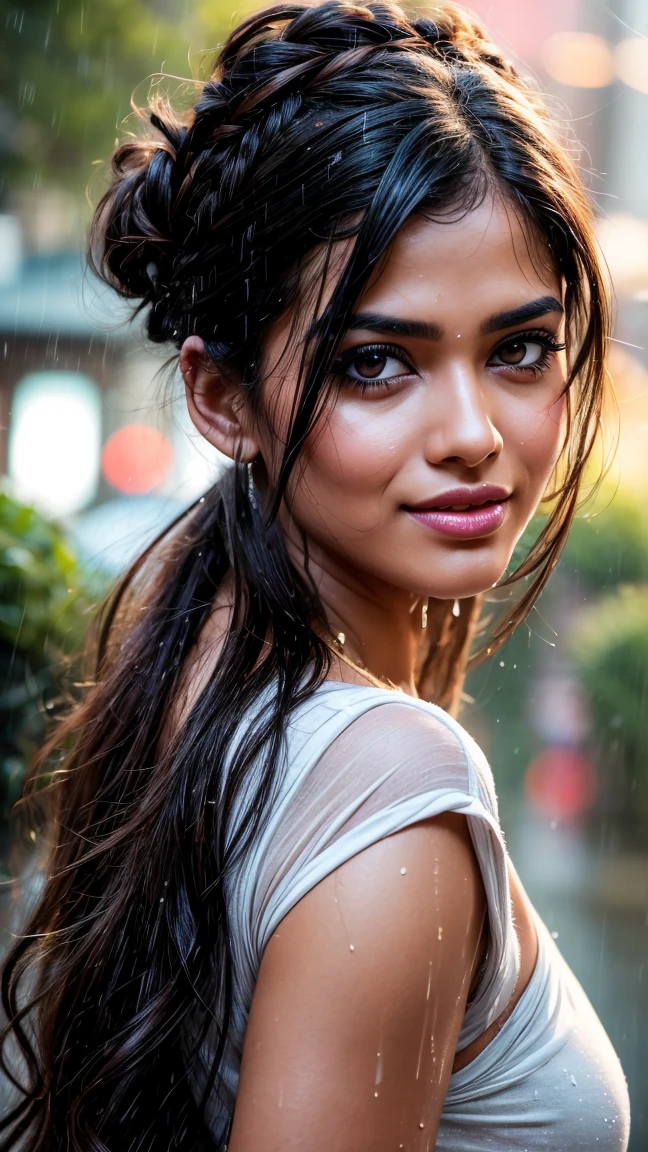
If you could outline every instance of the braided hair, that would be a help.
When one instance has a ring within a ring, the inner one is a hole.
[[[540,238],[564,283],[568,347],[568,430],[550,514],[540,536],[510,580],[524,580],[522,593],[489,639],[489,650],[503,642],[534,602],[558,557],[574,513],[601,406],[608,314],[586,195],[569,153],[559,144],[539,98],[471,17],[447,2],[411,19],[393,0],[278,5],[250,16],[231,33],[189,112],[180,114],[158,96],[141,114],[143,129],[115,149],[110,185],[97,208],[90,237],[90,260],[100,275],[145,317],[149,339],[178,350],[189,334],[202,337],[210,360],[235,373],[256,416],[263,419],[264,337],[269,325],[297,303],[318,317],[303,353],[300,384],[277,482],[272,490],[251,483],[248,467],[238,463],[126,574],[105,616],[94,684],[48,745],[64,759],[48,790],[54,840],[42,897],[4,966],[2,1064],[18,1100],[0,1124],[1,1150],[91,1152],[225,1149],[228,1139],[207,1121],[210,1094],[219,1092],[232,1011],[233,964],[225,888],[231,868],[263,828],[289,713],[323,680],[330,665],[326,617],[315,588],[289,556],[276,516],[291,474],[331,387],[331,363],[357,301],[403,224],[417,211],[438,219],[475,208],[492,189],[507,199],[530,234]],[[449,602],[431,608],[420,674],[421,695],[452,708],[462,682],[477,605],[455,618]],[[159,738],[180,691],[181,676],[225,576],[233,588],[233,617],[217,666],[171,744]],[[352,241],[332,295],[322,308],[326,257],[340,238]],[[262,695],[268,703],[241,732],[240,719]],[[207,1075],[197,1075],[208,1033],[214,1056]],[[243,818],[233,819],[245,791]],[[250,789],[251,767],[263,765]]]

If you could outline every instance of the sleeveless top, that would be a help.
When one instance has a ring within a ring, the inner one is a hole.
[[[466,1009],[456,1051],[466,1048],[501,1014],[511,997],[519,970],[519,956],[510,900],[506,845],[500,825],[492,773],[482,752],[460,724],[440,708],[396,690],[326,681],[290,715],[277,781],[260,837],[238,862],[228,880],[227,894],[234,967],[234,1006],[223,1065],[207,1109],[214,1136],[225,1133],[234,1110],[245,1029],[264,948],[286,914],[319,881],[363,849],[406,826],[449,810],[466,816],[486,892],[489,944],[477,986]],[[626,1083],[618,1058],[591,1004],[537,913],[538,957],[530,982],[498,1033],[475,1059],[451,1076],[435,1146],[438,1152],[483,1152],[484,1148],[521,1152],[626,1152],[629,1135],[629,1103]],[[196,1090],[208,1069],[210,1046],[207,1040]]]

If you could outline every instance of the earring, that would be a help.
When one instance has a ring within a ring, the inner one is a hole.
[[[428,608],[428,603],[429,602],[425,601],[422,606],[421,623],[421,628],[425,630],[427,626]]]
[[[346,637],[345,638],[345,633],[341,631],[337,634],[336,638],[339,645],[341,651],[343,651]]]
[[[251,506],[256,510],[258,507],[257,501],[255,495],[255,488],[252,469],[252,462],[247,463],[248,481],[248,496]]]
[[[457,619],[460,615],[460,604],[458,599],[455,599],[452,611],[452,615]]]

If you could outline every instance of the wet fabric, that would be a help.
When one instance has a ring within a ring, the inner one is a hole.
[[[221,1132],[234,1108],[245,1028],[264,948],[286,913],[319,881],[363,849],[407,825],[452,810],[466,816],[484,884],[488,911],[489,943],[479,982],[468,1003],[457,1047],[460,1052],[498,1018],[512,996],[520,966],[510,898],[506,844],[500,827],[492,772],[480,749],[459,723],[441,709],[398,691],[327,681],[291,717],[276,787],[263,833],[230,878],[228,899],[235,972],[235,1009],[220,1087],[211,1100],[210,1117],[215,1133]],[[536,913],[539,943],[538,959],[529,984],[496,1036],[476,1058],[451,1077],[436,1144],[438,1152],[471,1152],[484,1149],[568,1152],[597,1148],[601,1152],[626,1152],[629,1128],[627,1085],[616,1054],[586,995]]]

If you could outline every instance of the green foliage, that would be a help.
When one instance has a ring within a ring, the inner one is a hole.
[[[614,791],[627,808],[636,807],[648,815],[648,726],[646,719],[648,704],[648,588],[635,589],[625,588],[603,599],[581,614],[574,627],[571,639],[572,655],[592,704],[594,731],[602,772],[614,775]]]
[[[560,562],[561,572],[569,579],[576,579],[586,591],[608,591],[620,584],[648,583],[648,520],[644,506],[631,491],[611,491],[605,487],[601,492],[595,502],[578,513],[572,525]],[[539,536],[546,519],[544,514],[538,513],[529,523],[516,547],[508,569],[509,575],[520,564]]]
[[[93,605],[92,596],[103,591],[99,585],[93,588],[76,561],[60,529],[50,523],[33,509],[0,492],[0,808],[6,810],[19,797],[27,761],[43,738],[44,730],[43,706],[47,707],[59,691],[63,658],[81,650]]]
[[[562,567],[569,575],[575,575],[581,584],[592,590],[613,589],[616,585],[648,582],[648,526],[643,505],[629,493],[620,492],[596,504],[592,511],[576,518],[563,556]]]
[[[191,77],[188,48],[216,46],[226,33],[231,21],[231,9],[220,0],[209,4],[209,28],[197,20],[189,4],[184,13],[177,4],[149,3],[144,0],[34,0],[27,6],[0,0],[0,17],[3,33],[0,42],[0,115],[5,187],[18,185],[39,187],[44,183],[64,184],[81,194],[92,173],[92,162],[108,160],[116,135],[121,135],[123,118],[129,114],[132,94],[138,104],[145,104],[150,78],[161,71],[176,77]]]
[[[601,771],[613,777],[618,796],[622,784],[628,800],[642,786],[637,777],[638,765],[648,786],[648,725],[646,721],[646,678],[648,674],[648,591],[633,592],[629,585],[648,585],[648,528],[643,505],[630,491],[613,492],[604,488],[592,505],[576,518],[558,567],[541,599],[538,612],[533,612],[503,649],[469,675],[466,690],[476,701],[463,710],[462,719],[484,745],[497,769],[498,790],[504,811],[518,797],[522,782],[521,766],[529,762],[541,746],[527,719],[533,709],[532,686],[541,662],[547,658],[545,642],[555,640],[543,622],[557,617],[556,599],[566,596],[594,606],[584,614],[583,637],[574,645],[574,659],[593,704],[594,739],[600,751]],[[534,517],[517,545],[509,567],[509,574],[521,563],[542,530],[546,518],[540,513]],[[606,591],[619,593],[600,604],[600,598]],[[581,617],[580,608],[575,616],[576,626]]]

